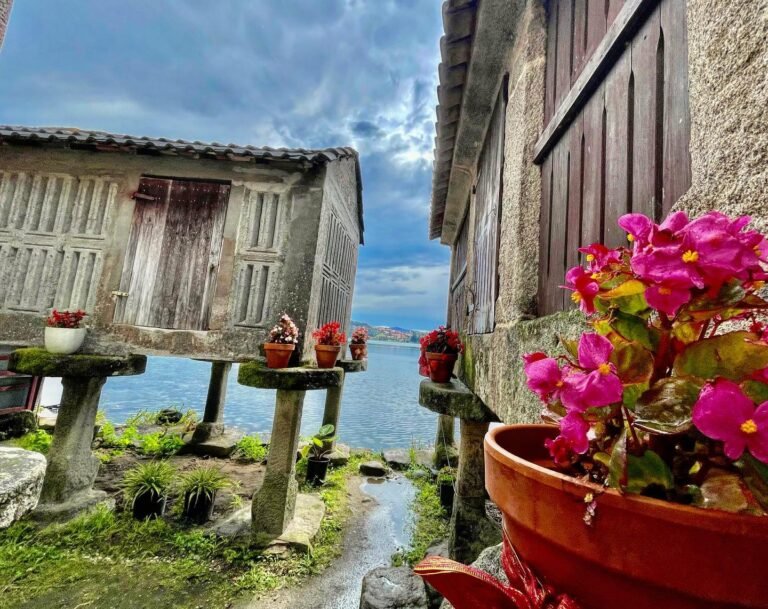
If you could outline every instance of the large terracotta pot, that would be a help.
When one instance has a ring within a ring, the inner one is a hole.
[[[315,345],[316,357],[318,368],[333,368],[335,365],[342,347],[339,345],[334,346],[328,345]]]
[[[450,383],[454,365],[458,358],[458,354],[452,354],[436,353],[426,352],[426,358],[428,363],[430,380],[437,383]]]
[[[273,369],[279,369],[288,367],[289,362],[293,352],[295,349],[295,344],[269,343],[264,343],[263,346],[267,361],[267,367]]]
[[[85,338],[87,330],[86,328],[68,328],[46,327],[44,335],[45,348],[49,353],[69,355],[73,354],[79,350]]]
[[[561,592],[574,596],[587,609],[768,609],[768,518],[701,509],[638,496],[625,495],[548,470],[551,460],[543,445],[545,439],[556,435],[556,428],[544,425],[497,426],[487,434],[485,441],[486,485],[491,497],[503,512],[504,527],[515,549],[534,571]],[[586,494],[592,492],[597,499],[596,517],[590,527],[583,520]]]
[[[353,360],[361,360],[367,358],[367,344],[363,343],[359,344],[350,343],[349,346],[350,352]]]

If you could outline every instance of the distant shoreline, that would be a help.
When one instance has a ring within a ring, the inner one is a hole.
[[[367,344],[376,345],[384,345],[389,346],[393,345],[417,348],[419,347],[419,343],[415,343],[402,341],[390,340],[369,340]]]

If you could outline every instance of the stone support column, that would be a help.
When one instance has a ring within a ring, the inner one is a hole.
[[[228,377],[232,366],[232,362],[214,361],[211,364],[211,372],[203,419],[196,427],[192,439],[192,443],[201,443],[215,437],[221,436],[224,432],[224,425],[223,421]]]
[[[334,440],[330,442],[325,442],[325,450],[332,451],[336,448],[336,438],[339,433],[339,423],[341,408],[343,390],[345,377],[348,373],[362,372],[367,370],[367,360],[341,360],[336,363],[346,373],[342,376],[341,385],[337,387],[332,387],[327,390],[322,425],[330,424],[334,426]]]
[[[345,372],[339,367],[329,369],[303,368],[269,369],[260,362],[249,362],[240,366],[238,381],[242,385],[266,389],[277,389],[276,404],[266,470],[262,486],[254,493],[251,511],[251,527],[252,537],[256,545],[265,545],[284,534],[291,523],[296,509],[298,485],[295,476],[295,466],[304,397],[307,390],[328,389],[341,389]]]
[[[142,374],[146,365],[146,356],[63,355],[53,354],[41,349],[20,349],[12,353],[9,363],[9,369],[20,373],[48,377],[62,376],[63,393],[54,431],[54,436],[47,458],[48,463],[42,489],[40,503],[32,516],[42,520],[64,520],[105,499],[106,493],[93,490],[92,486],[99,468],[99,461],[91,452],[97,411],[102,388],[108,377]]]
[[[435,441],[434,464],[438,469],[447,466],[456,466],[458,459],[458,453],[456,448],[454,436],[455,422],[455,417],[448,415],[439,415],[438,419],[436,436]]]
[[[500,541],[498,532],[485,514],[484,437],[490,422],[498,420],[495,416],[474,393],[458,381],[442,385],[425,379],[420,385],[419,404],[441,415],[460,419],[460,443],[456,489],[449,533],[449,557],[465,564],[472,563],[483,549]]]

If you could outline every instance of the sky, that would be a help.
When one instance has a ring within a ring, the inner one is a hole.
[[[265,146],[307,147],[354,146],[361,154],[366,233],[360,252],[352,319],[376,324],[428,329],[445,321],[449,249],[427,238],[441,17],[439,0],[132,0],[16,0],[0,58],[0,124],[76,127],[130,134]]]

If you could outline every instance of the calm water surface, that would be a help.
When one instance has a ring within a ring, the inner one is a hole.
[[[418,386],[421,379],[417,368],[418,345],[387,343],[369,343],[369,368],[367,372],[348,375],[345,384],[339,433],[341,441],[353,447],[365,447],[377,450],[395,447],[410,447],[412,443],[424,445],[433,443],[436,426],[436,415],[418,405]],[[147,372],[141,376],[108,379],[102,394],[101,407],[111,421],[120,422],[141,409],[155,410],[172,404],[184,409],[193,408],[202,415],[208,385],[210,365],[204,362],[175,358],[153,357],[148,360]],[[272,424],[275,392],[237,385],[237,364],[229,376],[224,422],[250,432],[270,432]],[[307,391],[301,429],[302,435],[309,435],[321,425],[326,391]]]

